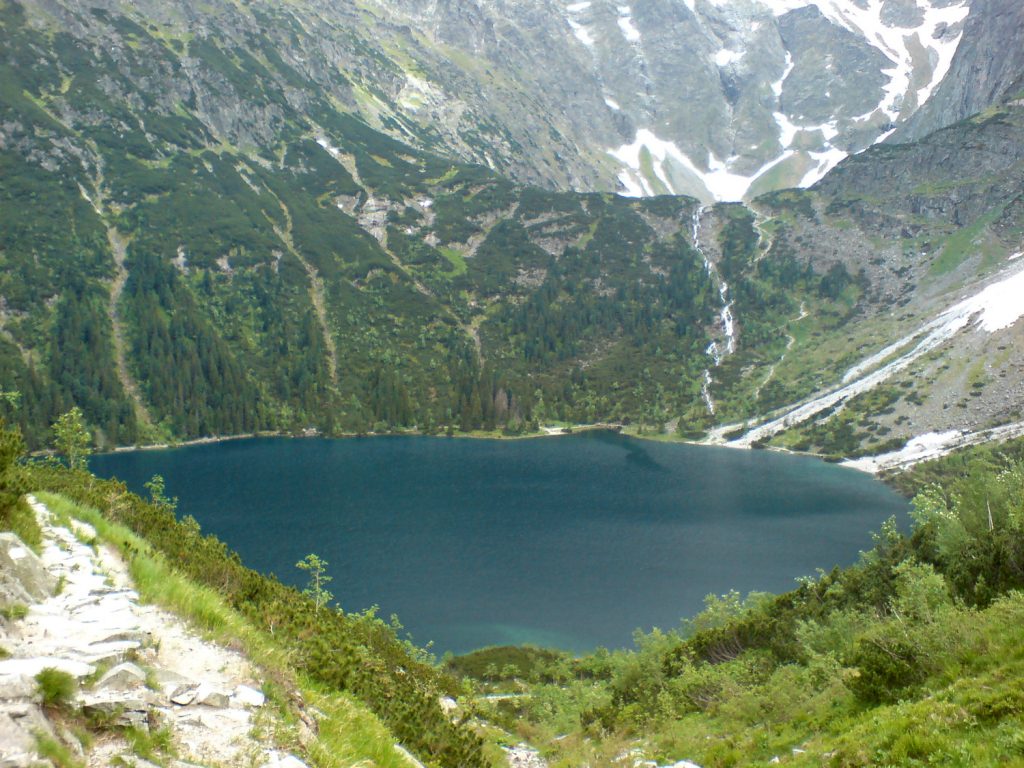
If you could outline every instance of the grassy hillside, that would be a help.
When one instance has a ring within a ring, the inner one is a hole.
[[[460,691],[455,679],[435,667],[426,653],[398,638],[394,628],[371,613],[351,614],[319,606],[315,599],[244,567],[238,557],[212,536],[204,536],[191,516],[177,521],[173,505],[159,493],[151,502],[129,493],[122,484],[96,478],[83,471],[70,471],[52,462],[18,465],[15,451],[8,451],[0,468],[0,489],[4,493],[0,528],[15,530],[29,542],[38,541],[39,533],[31,517],[22,515],[19,498],[21,490],[45,491],[58,514],[76,516],[91,523],[126,556],[142,595],[182,614],[216,636],[244,646],[251,657],[275,676],[282,689],[274,692],[288,716],[288,686],[302,684],[315,700],[325,701],[327,730],[317,765],[336,765],[333,749],[354,750],[352,739],[365,738],[371,744],[401,742],[429,765],[460,767],[486,764],[481,739],[464,724],[451,721],[439,704],[439,697]],[[375,717],[353,710],[351,700],[361,702]],[[12,431],[3,430],[3,440],[17,444]]]

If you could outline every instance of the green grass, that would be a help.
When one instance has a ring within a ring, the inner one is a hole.
[[[61,709],[69,707],[78,687],[74,678],[66,672],[51,668],[45,668],[38,673],[35,678],[44,707]]]
[[[36,750],[40,757],[49,761],[56,768],[84,768],[84,764],[74,756],[70,749],[49,735],[39,732],[35,734],[36,744]]]
[[[331,693],[308,686],[303,690],[307,703],[324,714],[319,720],[318,740],[310,747],[310,754],[320,768],[346,768],[359,764],[373,765],[379,768],[409,768],[409,762],[394,747],[394,738],[381,722],[353,699],[344,693]]]
[[[9,530],[19,537],[29,548],[38,553],[41,547],[41,532],[34,514],[25,499],[21,498],[5,513],[0,514],[0,530]]]
[[[984,248],[985,234],[988,227],[1002,214],[1003,208],[994,208],[986,213],[970,225],[957,230],[948,238],[939,256],[932,264],[929,269],[929,274],[933,276],[939,276],[947,274],[952,271],[973,253]]]
[[[451,277],[455,277],[466,274],[468,268],[465,259],[460,251],[453,248],[441,246],[437,250],[448,260],[451,265],[451,270],[445,272],[446,276]]]
[[[175,753],[172,732],[166,727],[152,730],[131,727],[123,730],[122,734],[128,743],[129,748],[133,754],[142,759],[152,762],[158,762],[165,757],[173,757]]]
[[[0,608],[0,617],[9,620],[22,620],[28,615],[28,607],[23,604],[17,603],[4,608]]]

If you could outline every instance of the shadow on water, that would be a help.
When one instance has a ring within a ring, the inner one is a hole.
[[[666,472],[670,471],[654,457],[648,447],[653,444],[627,437],[614,430],[591,430],[577,434],[574,438],[592,440],[621,449],[626,453],[625,461],[633,467],[654,472]]]

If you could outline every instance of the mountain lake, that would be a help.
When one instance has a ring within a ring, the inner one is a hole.
[[[854,562],[884,520],[894,515],[905,526],[909,503],[873,477],[812,458],[771,452],[644,441],[606,431],[524,440],[383,437],[341,439],[245,439],[170,449],[123,452],[92,457],[91,468],[102,477],[118,476],[137,493],[154,473],[165,476],[168,495],[180,497],[179,514],[190,514],[240,554],[245,564],[301,588],[308,577],[294,565],[310,552],[327,559],[337,604],[350,612],[377,606],[383,619],[396,614],[417,645],[433,641],[432,651],[460,653],[488,645],[532,643],[575,651],[629,646],[634,629],[673,628],[702,609],[704,596],[738,590],[784,591],[794,587],[796,578]]]

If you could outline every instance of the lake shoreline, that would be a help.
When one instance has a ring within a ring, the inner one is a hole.
[[[867,461],[841,460],[815,453],[798,451],[778,446],[754,446],[729,442],[714,443],[663,432],[641,432],[621,423],[598,422],[591,424],[555,425],[542,427],[536,432],[512,435],[497,431],[460,432],[448,435],[443,432],[430,434],[415,430],[396,432],[343,433],[334,435],[325,435],[315,430],[298,433],[281,431],[264,431],[246,434],[201,437],[182,441],[118,446],[106,450],[96,451],[97,455],[130,453],[137,451],[156,451],[263,438],[281,438],[302,440],[315,438],[340,440],[389,437],[447,437],[453,439],[515,441],[554,437],[563,437],[594,431],[607,431],[650,442],[724,448],[746,451],[757,450],[814,458],[826,463],[833,463],[880,479],[887,484],[884,473]],[[50,455],[53,451],[40,451],[32,455]],[[912,463],[897,469],[908,469]]]
[[[568,436],[593,431],[609,431],[643,439],[643,435],[628,432],[623,424],[601,422],[593,424],[580,424],[562,427],[558,426],[547,427],[535,432],[513,435],[496,432],[475,431],[467,433],[463,432],[447,435],[442,432],[431,434],[415,430],[392,432],[345,433],[328,435],[315,431],[300,433],[281,431],[265,431],[235,435],[207,436],[180,441],[116,446],[96,451],[94,455],[120,454],[141,451],[168,450],[195,446],[264,438],[280,438],[301,440],[318,438],[344,440],[370,438],[405,437],[445,437],[456,439],[516,441],[550,437]],[[52,450],[34,452],[33,455],[52,455]],[[689,443],[689,441],[678,439],[671,442]]]

